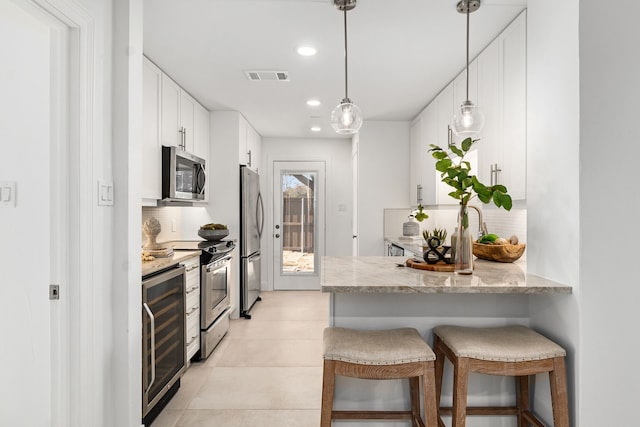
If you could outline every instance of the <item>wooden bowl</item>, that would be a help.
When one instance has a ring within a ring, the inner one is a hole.
[[[486,244],[474,242],[473,245],[473,254],[480,259],[508,263],[518,260],[524,252],[526,245],[522,243],[514,245],[510,244],[498,245]]]

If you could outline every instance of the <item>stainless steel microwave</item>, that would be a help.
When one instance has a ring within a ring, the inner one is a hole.
[[[205,160],[174,146],[162,146],[162,201],[167,202],[189,202],[204,201],[205,197],[206,171],[205,164]]]

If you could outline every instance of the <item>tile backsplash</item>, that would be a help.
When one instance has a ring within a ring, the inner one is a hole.
[[[509,211],[492,207],[479,206],[483,214],[483,219],[489,232],[508,239],[511,235],[516,235],[521,243],[526,243],[527,237],[527,209],[513,209]],[[445,228],[450,236],[456,228],[458,211],[457,207],[427,210],[429,218],[420,223],[420,230],[438,228]],[[383,229],[385,237],[397,238],[402,235],[402,224],[408,220],[408,215],[414,210],[408,209],[384,209],[384,222]],[[470,226],[475,238],[478,228],[478,216],[475,211],[470,210],[469,218]],[[450,237],[447,237],[447,244],[450,244]],[[527,257],[525,252],[523,258]]]
[[[141,234],[143,247],[147,243],[147,239],[142,229],[142,225],[147,218],[154,217],[159,221],[161,226],[161,231],[157,238],[158,243],[159,242],[182,239],[182,208],[178,207],[142,207],[142,213]]]

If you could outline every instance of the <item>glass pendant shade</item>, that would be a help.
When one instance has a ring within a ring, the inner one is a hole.
[[[331,113],[331,124],[337,134],[356,134],[361,127],[363,122],[361,111],[358,106],[352,103],[350,99],[344,98],[339,105],[335,107]]]
[[[453,130],[456,135],[464,138],[477,136],[484,126],[484,115],[471,101],[467,100],[460,107],[453,120]]]

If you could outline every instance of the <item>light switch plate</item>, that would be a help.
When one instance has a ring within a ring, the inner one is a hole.
[[[0,182],[0,207],[16,207],[16,192],[17,182],[4,181],[6,182]]]
[[[103,206],[112,206],[114,203],[114,189],[113,182],[102,180],[98,180],[98,192],[97,190],[98,198],[98,205]]]

